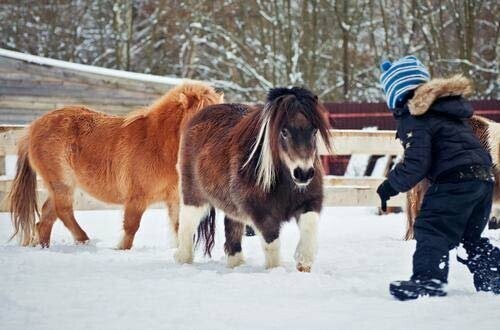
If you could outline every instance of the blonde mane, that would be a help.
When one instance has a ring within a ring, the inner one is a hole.
[[[256,170],[257,180],[257,184],[266,192],[268,192],[275,181],[276,173],[274,166],[272,151],[271,147],[270,130],[271,112],[266,105],[261,114],[260,123],[260,128],[249,156],[245,163],[243,164],[242,168],[245,168],[249,164],[256,153],[260,145],[262,146],[260,152],[257,162]]]

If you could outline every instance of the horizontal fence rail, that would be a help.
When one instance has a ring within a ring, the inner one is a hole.
[[[330,131],[330,141],[332,148],[332,153],[328,152],[328,151],[323,143],[320,144],[319,151],[320,155],[339,155],[366,154],[389,155],[397,155],[402,154],[403,148],[395,136],[395,131],[383,130],[376,131],[356,130],[338,130],[334,129]]]

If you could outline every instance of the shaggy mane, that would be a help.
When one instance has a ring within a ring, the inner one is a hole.
[[[196,112],[208,104],[220,103],[222,102],[223,94],[218,94],[213,87],[206,83],[193,81],[185,81],[185,82],[173,88],[146,108],[137,110],[127,115],[124,120],[122,127],[125,127],[139,120],[147,118],[152,113],[167,111],[188,111],[194,104],[198,104],[194,110]]]

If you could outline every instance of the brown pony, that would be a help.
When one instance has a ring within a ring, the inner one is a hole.
[[[19,143],[17,171],[10,194],[10,211],[15,229],[13,236],[19,235],[22,246],[40,244],[44,247],[49,247],[52,226],[58,217],[72,234],[77,243],[88,242],[88,236],[77,223],[73,210],[73,192],[77,186],[98,199],[107,203],[124,204],[124,235],[119,245],[119,249],[130,249],[144,211],[152,203],[165,202],[168,208],[171,227],[176,234],[178,225],[178,175],[175,167],[176,163],[181,129],[192,116],[206,106],[222,102],[222,95],[217,94],[213,88],[203,83],[186,83],[174,88],[147,108],[123,117],[110,116],[81,106],[68,106],[45,114],[30,125],[26,137]],[[41,216],[38,212],[36,190],[36,172],[40,175],[48,192],[48,197],[41,208]],[[34,225],[38,214],[40,221]]]
[[[325,143],[329,147],[328,125],[323,108],[315,95],[305,88],[273,88],[269,93],[264,107],[235,104],[221,104],[205,108],[194,116],[182,134],[179,158],[181,199],[179,231],[179,247],[175,254],[177,263],[191,263],[193,259],[193,237],[201,219],[205,217],[198,229],[198,238],[205,238],[205,253],[209,254],[214,242],[215,207],[225,212],[225,251],[228,257],[228,267],[235,267],[244,262],[241,252],[241,242],[245,224],[251,225],[261,235],[267,268],[278,266],[280,262],[279,251],[280,224],[292,218],[297,219],[301,237],[294,257],[299,271],[310,271],[315,256],[317,237],[317,224],[323,201],[323,187],[321,163],[317,154],[317,131]]]

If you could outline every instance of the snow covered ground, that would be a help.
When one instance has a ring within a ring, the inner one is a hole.
[[[59,221],[55,226],[50,249],[22,248],[6,241],[11,230],[9,218],[5,213],[0,216],[0,329],[290,329],[500,329],[500,298],[486,293],[475,294],[471,277],[465,268],[452,259],[448,298],[427,298],[410,302],[395,301],[388,294],[388,281],[407,278],[410,274],[414,242],[401,241],[405,224],[403,215],[376,216],[372,208],[327,208],[321,218],[318,259],[311,274],[298,273],[294,268],[293,254],[298,238],[296,224],[287,224],[282,230],[282,268],[263,270],[263,256],[258,237],[245,238],[243,247],[248,264],[232,270],[226,268],[223,253],[223,225],[219,219],[215,257],[211,260],[197,256],[193,265],[179,266],[173,262],[173,249],[168,249],[166,210],[151,210],[146,213],[132,251],[113,250],[120,236],[121,211],[90,211],[77,213],[77,218],[93,240],[86,246],[74,246],[69,234]],[[499,244],[500,231],[491,231],[486,234]]]

